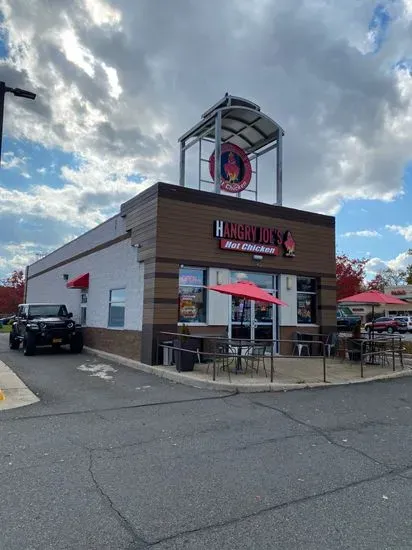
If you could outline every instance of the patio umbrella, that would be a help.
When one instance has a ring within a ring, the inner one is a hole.
[[[220,293],[243,298],[243,300],[251,300],[283,306],[289,305],[280,300],[256,285],[256,284],[250,281],[240,281],[238,282],[221,285],[217,285],[206,287],[209,289]],[[243,326],[245,308],[243,306],[241,318],[241,326]]]
[[[365,304],[372,305],[372,334],[374,331],[374,309],[375,305],[405,305],[405,302],[397,298],[387,294],[374,290],[370,290],[351,296],[339,300],[339,303],[360,303]]]

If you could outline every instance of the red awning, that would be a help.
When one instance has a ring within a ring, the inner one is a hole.
[[[84,289],[88,289],[89,287],[89,273],[85,273],[72,279],[67,282],[67,288]]]

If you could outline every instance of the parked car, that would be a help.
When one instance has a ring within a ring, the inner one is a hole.
[[[336,316],[337,314],[337,325],[338,331],[352,331],[357,325],[361,323],[361,317],[354,315],[350,315],[343,311],[344,310],[337,309]]]
[[[80,353],[83,348],[83,338],[82,329],[80,325],[74,322],[72,314],[68,312],[65,304],[36,304],[30,303],[20,305],[9,337],[9,348],[15,350],[19,349],[21,342],[23,346],[24,355],[34,355],[37,347],[44,346],[51,346],[58,349],[61,345],[69,345],[72,353]]]
[[[373,323],[373,327],[376,332],[381,333],[385,331],[390,334],[394,332],[405,333],[408,329],[407,323],[403,317],[399,319],[394,318],[390,317],[380,317],[375,319]],[[372,322],[365,323],[365,330],[370,331],[372,330]]]
[[[405,321],[407,324],[407,330],[410,332],[412,332],[412,316],[395,316],[394,319],[399,320]]]
[[[11,323],[14,320],[15,316],[10,316],[8,317],[0,318],[0,322],[2,325],[6,325]]]

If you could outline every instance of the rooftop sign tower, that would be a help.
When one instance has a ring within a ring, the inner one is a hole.
[[[230,96],[227,92],[223,99],[210,108],[202,116],[202,120],[180,138],[180,150],[179,185],[186,186],[186,151],[197,144],[199,152],[198,161],[198,188],[202,190],[202,184],[206,184],[218,194],[229,193],[244,197],[248,193],[254,200],[258,200],[259,180],[258,174],[259,160],[263,155],[276,151],[276,160],[273,171],[274,175],[275,204],[282,205],[282,144],[284,133],[281,127],[261,111],[258,105],[243,98]],[[203,157],[208,146],[212,151],[208,158]],[[208,169],[206,178],[203,168],[206,164]]]

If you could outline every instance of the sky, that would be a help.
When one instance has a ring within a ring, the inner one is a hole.
[[[29,0],[0,0],[0,77],[8,86],[28,89],[37,93],[35,102],[6,94],[2,164],[0,171],[0,279],[117,213],[120,204],[159,180],[178,183],[178,137],[199,121],[202,113],[227,93],[253,100],[284,129],[283,205],[336,216],[337,252],[354,257],[369,257],[368,276],[387,266],[400,269],[412,262],[406,251],[412,247],[412,78],[412,0],[369,1],[349,0],[187,0]],[[269,188],[273,181],[268,178],[259,185]]]

